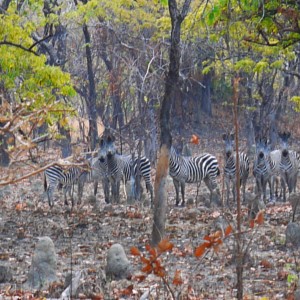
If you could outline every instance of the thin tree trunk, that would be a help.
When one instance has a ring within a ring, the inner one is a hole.
[[[166,78],[165,85],[165,92],[161,107],[160,115],[161,139],[161,144],[159,160],[158,161],[155,182],[154,216],[152,234],[152,245],[156,246],[165,235],[165,226],[167,207],[167,202],[166,183],[169,170],[169,152],[172,142],[172,138],[170,130],[170,112],[174,96],[178,91],[178,84],[180,61],[181,52],[180,49],[180,44],[181,24],[187,14],[191,0],[185,0],[180,14],[178,10],[176,0],[169,0],[168,3],[172,26],[171,38],[169,71]]]
[[[89,131],[88,135],[90,139],[91,150],[95,150],[97,141],[98,136],[97,121],[96,98],[96,91],[94,75],[93,67],[92,62],[92,54],[90,46],[91,42],[91,40],[87,25],[85,23],[83,26],[83,30],[85,41],[85,45],[87,65],[89,85],[89,94],[87,100],[87,108],[89,119]]]

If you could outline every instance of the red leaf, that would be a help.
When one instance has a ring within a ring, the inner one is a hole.
[[[137,275],[135,276],[131,279],[136,280],[139,282],[141,282],[145,280],[146,276],[144,275]]]
[[[150,245],[146,245],[145,247],[146,249],[152,257],[156,257],[157,256],[156,253],[156,249],[151,247]]]
[[[173,244],[166,238],[162,240],[161,240],[158,245],[158,249],[162,252],[171,251],[173,247]]]
[[[259,212],[256,217],[255,220],[256,223],[260,225],[262,225],[264,222],[264,216],[263,211],[259,211]]]
[[[174,275],[173,282],[174,285],[182,285],[183,283],[183,281],[181,277],[181,272],[180,270],[176,270]]]
[[[251,219],[249,223],[249,226],[252,230],[254,227],[255,223],[254,219]]]
[[[130,251],[132,255],[136,256],[140,256],[141,255],[139,249],[136,247],[131,247]]]
[[[149,263],[147,263],[141,270],[142,272],[150,274],[153,270],[152,265]]]
[[[229,235],[233,230],[232,226],[230,224],[225,230],[225,237]]]
[[[201,257],[205,252],[208,247],[210,247],[210,244],[206,243],[204,243],[202,244],[195,249],[194,254],[197,257]]]
[[[197,135],[193,134],[191,137],[190,141],[192,144],[199,145],[200,139]]]
[[[133,285],[129,285],[128,287],[122,290],[118,291],[118,296],[130,296],[132,293],[133,289]]]

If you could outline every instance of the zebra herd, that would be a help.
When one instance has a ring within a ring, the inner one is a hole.
[[[118,204],[120,197],[120,182],[135,181],[137,174],[141,175],[145,182],[147,190],[150,194],[152,205],[153,201],[153,187],[151,179],[151,168],[150,161],[145,157],[135,158],[131,155],[121,155],[117,153],[114,136],[110,134],[103,136],[100,141],[100,146],[97,156],[88,160],[88,168],[72,167],[64,171],[59,165],[55,165],[45,170],[44,183],[49,205],[53,207],[53,192],[57,186],[63,189],[65,204],[68,204],[67,199],[68,193],[74,206],[73,198],[74,186],[78,184],[78,204],[81,203],[84,185],[88,182],[94,182],[94,195],[97,194],[98,181],[102,181],[106,203],[113,202]],[[270,200],[273,201],[280,191],[285,202],[286,200],[286,186],[290,194],[295,191],[300,164],[300,157],[298,153],[290,149],[288,142],[291,133],[279,133],[281,144],[280,149],[270,151],[270,146],[265,138],[256,138],[256,151],[253,163],[253,173],[256,183],[256,193],[266,201],[267,197],[267,185],[269,185],[270,195]],[[220,196],[220,190],[218,184],[218,177],[220,173],[219,164],[215,156],[208,153],[204,153],[198,156],[185,156],[178,154],[175,148],[171,146],[169,158],[169,173],[173,180],[176,193],[176,205],[180,205],[180,188],[182,197],[181,205],[185,205],[185,183],[199,183],[204,182],[209,190],[211,199],[215,195]],[[242,189],[243,198],[245,202],[245,191],[250,172],[250,164],[248,156],[242,152],[236,153],[234,146],[234,134],[223,134],[224,146],[224,164],[223,168],[226,190],[227,205],[229,205],[230,192],[232,191],[234,201],[236,197],[236,173],[239,169],[240,185]]]

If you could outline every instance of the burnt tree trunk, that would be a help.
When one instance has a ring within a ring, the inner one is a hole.
[[[169,170],[169,152],[172,142],[172,138],[170,130],[170,112],[172,104],[172,100],[178,91],[178,84],[180,61],[181,54],[180,47],[181,24],[188,12],[191,0],[185,0],[181,12],[178,9],[176,0],[169,0],[168,3],[171,20],[171,42],[169,58],[170,59],[169,70],[165,82],[165,91],[163,100],[161,106],[160,114],[161,144],[159,157],[155,181],[154,212],[152,235],[152,245],[156,246],[165,235],[165,226],[167,207],[167,202],[166,183]]]

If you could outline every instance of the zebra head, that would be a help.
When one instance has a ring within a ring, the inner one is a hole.
[[[105,162],[106,158],[110,158],[114,155],[116,154],[116,150],[115,143],[114,144],[115,138],[111,135],[110,134],[101,138],[100,143],[100,148],[98,152],[98,157],[101,163]]]
[[[234,146],[234,134],[230,133],[226,133],[228,134],[223,134],[223,139],[225,143],[225,155],[227,159],[231,157],[234,151],[233,144]]]
[[[106,154],[107,150],[106,143],[106,139],[102,138],[101,137],[100,144],[100,148],[98,152],[98,158],[101,163],[104,163],[106,159]]]
[[[281,152],[283,157],[287,157],[289,154],[289,152],[288,147],[289,147],[288,143],[288,139],[289,139],[291,135],[290,132],[282,132],[284,133],[279,133],[279,137],[281,141]]]
[[[269,154],[270,150],[268,144],[268,142],[266,138],[258,138],[256,142],[256,150],[257,160],[258,162],[261,161],[265,160],[266,156]]]

